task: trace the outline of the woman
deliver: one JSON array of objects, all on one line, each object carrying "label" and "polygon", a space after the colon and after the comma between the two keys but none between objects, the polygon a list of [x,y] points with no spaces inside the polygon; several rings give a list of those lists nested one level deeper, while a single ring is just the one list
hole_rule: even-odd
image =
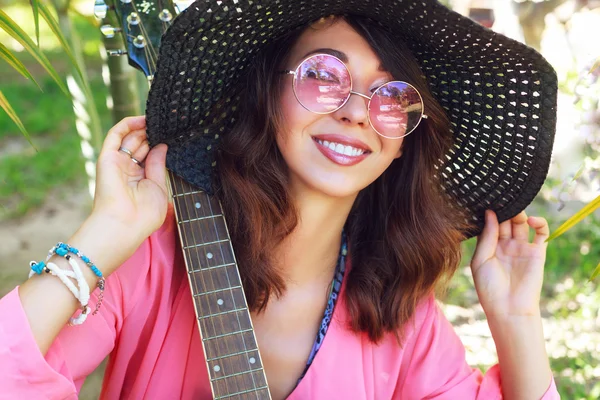
[{"label": "woman", "polygon": [[[532,179],[518,179],[509,188],[494,179],[501,170],[491,163],[485,171],[487,181],[468,189],[480,208],[504,205],[511,218],[499,224],[495,213],[488,211],[471,265],[479,298],[488,319],[501,362],[484,375],[466,366],[463,346],[435,303],[432,289],[456,270],[461,239],[480,232],[481,215],[475,215],[468,199],[454,200],[460,188],[441,183],[469,170],[437,169],[446,154],[466,155],[450,129],[459,132],[449,90],[432,94],[422,76],[427,63],[417,61],[406,44],[371,17],[382,12],[402,26],[401,18],[442,12],[445,26],[478,28],[436,3],[406,1],[387,5],[366,1],[348,5],[277,1],[225,5],[220,2],[197,2],[177,18],[163,39],[158,69],[148,103],[148,133],[144,117],[126,118],[108,132],[99,160],[96,196],[92,214],[68,242],[74,255],[68,260],[54,254],[49,260],[62,270],[81,268],[85,277],[73,293],[86,306],[84,286],[94,287],[99,283],[81,250],[97,265],[106,281],[102,303],[93,292],[89,308],[102,307],[80,326],[64,327],[79,305],[60,280],[49,274],[36,275],[1,300],[1,398],[74,398],[85,377],[110,353],[102,398],[211,398],[211,388],[177,235],[174,211],[168,203],[164,166],[220,198],[227,219],[272,398],[415,399],[558,398],[544,346],[539,304],[548,229],[546,220],[520,213],[544,179],[548,160],[533,149],[519,155],[542,158],[542,165],[525,162],[521,167]],[[491,150],[481,144],[471,151],[491,154],[503,163],[498,147],[519,148],[519,139],[505,139]],[[527,129],[531,138],[552,138],[553,129]],[[347,10],[360,15],[318,19]],[[528,243],[529,227],[535,230],[534,242]],[[235,42],[227,33],[244,31]],[[550,115],[554,110],[543,107],[539,113]],[[476,125],[487,121],[470,115]],[[286,29],[294,18],[298,29]],[[245,394],[226,398],[259,398]],[[427,41],[445,42],[444,35]],[[249,16],[241,24],[235,15]],[[481,30],[482,38],[494,34]],[[468,78],[477,80],[477,69]]]}]

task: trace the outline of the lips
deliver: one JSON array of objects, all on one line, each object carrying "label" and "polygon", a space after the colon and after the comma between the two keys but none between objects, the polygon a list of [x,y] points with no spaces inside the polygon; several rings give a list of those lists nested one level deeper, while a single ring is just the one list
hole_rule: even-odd
[{"label": "lips", "polygon": [[370,148],[366,144],[359,140],[345,136],[333,134],[325,134],[313,136],[313,140],[319,151],[334,163],[344,166],[352,166],[364,160],[371,152]]}]

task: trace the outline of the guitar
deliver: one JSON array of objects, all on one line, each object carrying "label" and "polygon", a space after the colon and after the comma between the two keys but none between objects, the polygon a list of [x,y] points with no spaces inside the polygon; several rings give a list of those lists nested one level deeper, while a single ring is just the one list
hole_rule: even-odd
[{"label": "guitar", "polygon": [[[185,262],[209,375],[213,399],[272,399],[270,394],[240,276],[229,234],[220,202],[216,198],[193,186],[172,172],[168,171],[168,185],[176,216],[180,241]],[[126,50],[113,52],[112,55],[126,54],[130,65],[142,71],[151,83],[155,70],[159,44],[162,33],[166,31],[178,13],[172,0],[111,0],[108,5],[102,0],[95,0],[95,14],[102,16],[108,11],[115,12],[120,25],[116,27],[104,25],[101,29],[106,36],[121,32]]]}]

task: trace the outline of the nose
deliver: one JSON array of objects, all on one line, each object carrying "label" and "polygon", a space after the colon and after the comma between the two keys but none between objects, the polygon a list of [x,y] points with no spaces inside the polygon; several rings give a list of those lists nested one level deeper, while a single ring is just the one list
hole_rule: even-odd
[{"label": "nose", "polygon": [[362,127],[368,126],[368,104],[369,98],[359,93],[352,91],[350,97],[347,101],[341,108],[334,112],[334,117],[339,120],[347,124],[358,124]]}]

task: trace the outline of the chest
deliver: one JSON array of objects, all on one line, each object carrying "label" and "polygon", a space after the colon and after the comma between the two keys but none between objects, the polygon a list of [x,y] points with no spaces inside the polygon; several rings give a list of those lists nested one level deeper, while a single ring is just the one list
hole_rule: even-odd
[{"label": "chest", "polygon": [[314,300],[303,304],[301,303],[289,304],[294,300],[284,299],[269,305],[266,311],[252,315],[254,329],[273,400],[284,399],[295,389],[298,380],[304,371],[322,321],[325,306],[323,300],[318,303]]}]

